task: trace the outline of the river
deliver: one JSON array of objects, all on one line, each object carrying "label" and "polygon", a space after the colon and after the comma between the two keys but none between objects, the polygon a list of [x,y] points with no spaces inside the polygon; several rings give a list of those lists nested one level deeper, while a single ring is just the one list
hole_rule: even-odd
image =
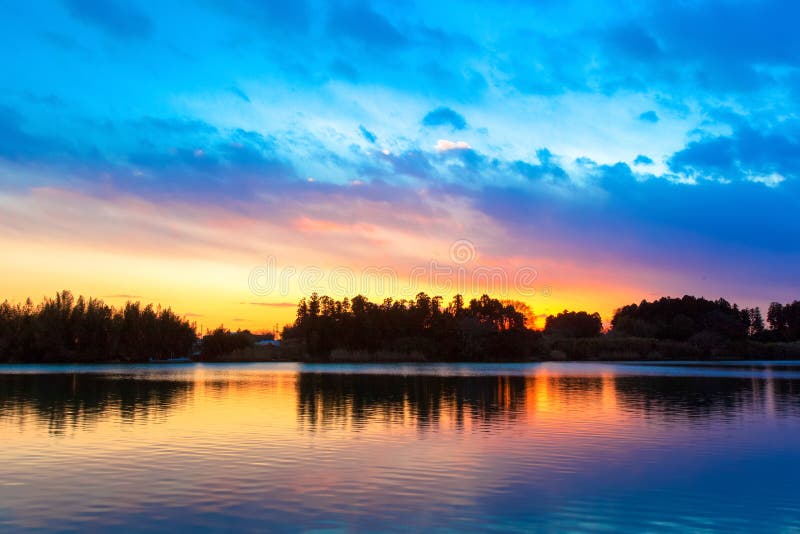
[{"label": "river", "polygon": [[0,365],[0,532],[112,530],[131,532],[216,531],[564,531],[783,531],[800,529],[800,362],[671,363],[665,364],[614,364],[592,363],[376,365],[231,364],[52,366]]}]

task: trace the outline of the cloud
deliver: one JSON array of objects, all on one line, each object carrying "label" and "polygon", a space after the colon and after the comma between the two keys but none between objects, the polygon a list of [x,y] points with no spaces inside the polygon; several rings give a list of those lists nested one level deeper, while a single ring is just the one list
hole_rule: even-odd
[{"label": "cloud", "polygon": [[642,28],[634,25],[628,25],[608,32],[608,38],[610,43],[618,52],[636,60],[651,61],[659,55],[661,51],[659,45],[651,35]]},{"label": "cloud", "polygon": [[434,147],[437,152],[443,152],[453,150],[463,150],[472,148],[467,142],[463,141],[451,141],[443,139],[439,139]]},{"label": "cloud", "polygon": [[[160,136],[166,139],[174,139],[177,146],[157,146],[147,142],[140,143],[139,148],[125,155],[124,164],[115,168],[113,174],[124,187],[137,192],[182,194],[188,196],[222,195],[227,198],[245,198],[266,187],[297,178],[293,166],[280,155],[274,139],[253,131],[238,129],[231,131],[221,132],[201,121],[168,121],[150,127],[166,131]],[[132,173],[136,180],[129,179]],[[167,133],[175,135],[168,138]]]},{"label": "cloud", "polygon": [[377,137],[374,133],[367,129],[362,125],[359,125],[359,130],[362,135],[369,143],[373,144],[377,141]]},{"label": "cloud", "polygon": [[735,129],[731,136],[706,136],[691,142],[683,149],[677,152],[667,161],[671,171],[699,178],[722,180],[747,180],[765,183],[775,181],[774,177],[765,181],[764,177],[778,176],[795,179],[800,177],[800,121],[794,120],[770,129],[764,128],[756,129],[749,125],[742,125]]},{"label": "cloud", "polygon": [[430,127],[449,126],[454,130],[463,130],[467,128],[467,122],[463,116],[455,111],[447,107],[439,107],[429,112],[423,117],[422,122],[423,126]]},{"label": "cloud", "polygon": [[75,18],[96,26],[117,37],[124,38],[146,38],[152,33],[152,21],[147,15],[132,6],[130,2],[120,2],[116,0],[105,0],[101,1],[89,0],[63,0],[67,9]]},{"label": "cloud", "polygon": [[350,82],[357,82],[359,78],[358,70],[351,64],[341,59],[335,59],[328,67],[333,77]]},{"label": "cloud", "polygon": [[[796,21],[800,14],[800,5],[773,0],[755,2],[712,2],[678,3],[663,7],[653,13],[653,26],[661,39],[667,43],[672,57],[677,61],[685,60],[694,67],[692,81],[700,83],[702,88],[729,91],[752,90],[775,83],[775,79],[760,67],[768,65],[781,66],[796,64],[797,58],[793,53],[800,45],[800,36],[796,30]],[[709,24],[710,20],[725,21],[720,24]],[[763,21],[755,25],[753,21]]]},{"label": "cloud", "polygon": [[227,87],[227,91],[236,96],[245,102],[250,103],[251,101],[247,94],[239,88],[235,86]]},{"label": "cloud", "polygon": [[[800,41],[794,22],[800,15],[800,6],[774,0],[739,2],[725,0],[720,2],[708,1],[664,3],[641,9],[632,9],[626,2],[613,2],[615,11],[611,14],[587,5],[582,8],[583,17],[575,17],[565,5],[563,9],[554,8],[543,18],[557,30],[549,32],[543,27],[506,32],[506,38],[497,43],[497,69],[515,88],[526,93],[556,95],[571,91],[610,94],[629,91],[645,94],[660,91],[679,101],[688,98],[702,102],[720,95],[735,95],[748,99],[763,91],[765,96],[778,85],[789,82],[798,59],[789,52],[798,49]],[[709,20],[725,21],[710,26]],[[763,24],[752,24],[755,19]]]},{"label": "cloud", "polygon": [[558,181],[562,183],[566,183],[570,180],[566,171],[556,163],[554,158],[548,149],[541,149],[537,151],[538,165],[523,161],[516,161],[511,164],[511,168],[520,175],[527,179],[536,181],[541,180]]},{"label": "cloud", "polygon": [[642,121],[651,123],[655,123],[659,122],[659,117],[655,111],[650,110],[640,114],[638,118]]},{"label": "cloud", "polygon": [[434,174],[435,170],[426,152],[418,149],[410,149],[397,154],[387,154],[383,155],[384,159],[390,163],[393,172],[397,175],[404,175],[416,178],[425,181],[429,180]]},{"label": "cloud", "polygon": [[109,295],[105,295],[101,298],[127,299],[129,300],[138,299],[142,299],[143,297],[144,296],[133,294],[113,294]]},{"label": "cloud", "polygon": [[652,159],[646,155],[642,155],[640,154],[635,158],[634,163],[636,165],[651,165],[654,163]]},{"label": "cloud", "polygon": [[354,41],[365,45],[382,49],[394,49],[406,45],[407,39],[387,18],[371,9],[366,5],[360,3],[347,6],[332,4],[327,23],[327,33],[333,39],[342,39]]},{"label": "cloud", "polygon": [[33,161],[51,158],[59,154],[68,156],[72,152],[65,142],[56,139],[30,134],[23,129],[23,118],[16,110],[0,105],[0,158],[15,161]]},{"label": "cloud", "polygon": [[748,180],[757,183],[761,183],[769,187],[776,187],[780,184],[785,181],[785,177],[777,173],[773,173],[765,176],[752,175],[748,176]]},{"label": "cloud", "polygon": [[495,160],[490,160],[483,154],[471,148],[457,148],[459,149],[448,150],[440,153],[448,164],[447,169],[449,175],[459,183],[465,183],[465,179],[474,186],[480,186],[481,182],[494,173],[499,162]]}]

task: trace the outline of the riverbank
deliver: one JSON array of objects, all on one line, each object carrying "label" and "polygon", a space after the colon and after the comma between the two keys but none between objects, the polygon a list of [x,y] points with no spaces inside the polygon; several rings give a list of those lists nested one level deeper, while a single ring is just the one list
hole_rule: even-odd
[{"label": "riverbank", "polygon": [[279,347],[254,347],[238,350],[212,360],[223,362],[260,362],[283,361],[323,363],[414,363],[455,361],[478,362],[597,361],[664,361],[687,360],[800,360],[800,342],[784,343],[780,342],[766,343],[748,340],[735,342],[717,340],[713,343],[682,342],[644,338],[603,336],[594,338],[541,338],[528,358],[507,358],[500,354],[480,358],[444,359],[418,351],[405,352],[386,350],[373,352],[336,349],[327,355],[309,355],[298,346],[289,344]]},{"label": "riverbank", "polygon": [[437,363],[450,361],[469,362],[488,362],[597,361],[620,362],[624,361],[729,360],[800,360],[800,342],[784,343],[764,343],[753,341],[729,342],[719,342],[715,345],[641,338],[603,336],[595,338],[572,339],[568,338],[544,338],[539,341],[536,351],[529,358],[509,358],[502,355],[491,355],[481,358],[444,359],[417,351],[404,352],[387,350],[373,352],[337,349],[326,355],[310,355],[297,345],[288,344],[278,347],[250,347],[234,351],[206,361],[212,362],[292,362],[325,363]]},{"label": "riverbank", "polygon": [[[263,362],[342,363],[401,363],[484,362],[494,363],[511,362],[568,361],[605,361],[609,362],[694,360],[701,361],[738,360],[800,360],[800,342],[781,342],[765,343],[748,340],[735,342],[717,340],[712,343],[682,342],[645,338],[602,336],[594,338],[543,338],[538,340],[529,357],[525,358],[509,358],[499,354],[476,358],[445,359],[418,351],[400,351],[384,350],[373,352],[336,349],[325,355],[309,355],[299,344],[285,343],[280,346],[253,346],[240,349],[211,358],[194,358],[193,361],[234,363]],[[96,360],[63,356],[37,361],[13,360],[5,363],[23,364],[28,363],[96,363],[133,364],[149,363],[149,358],[125,360]]]}]

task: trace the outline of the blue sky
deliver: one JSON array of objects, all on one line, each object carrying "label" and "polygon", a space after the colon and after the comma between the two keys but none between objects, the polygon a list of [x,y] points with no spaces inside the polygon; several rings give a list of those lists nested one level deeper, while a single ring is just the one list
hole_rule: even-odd
[{"label": "blue sky", "polygon": [[[442,244],[461,237],[475,240],[485,257],[508,263],[527,257],[559,288],[593,277],[597,287],[617,288],[587,301],[563,289],[564,303],[579,306],[610,296],[699,293],[756,303],[797,298],[800,222],[794,211],[800,199],[800,31],[800,5],[759,0],[662,2],[505,1],[491,2],[260,2],[255,0],[158,2],[43,1],[4,4],[0,23],[0,224],[10,245],[48,240],[47,247],[102,249],[120,243],[111,220],[128,218],[131,201],[145,204],[156,213],[182,213],[168,228],[156,215],[148,225],[124,230],[138,235],[128,253],[169,256],[174,248],[224,220],[249,221],[249,232],[268,224],[274,235],[238,235],[236,251],[226,238],[202,247],[202,255],[227,255],[246,266],[273,245],[299,264],[321,250],[330,263],[373,263],[386,256],[391,265],[417,262],[409,242],[431,235]],[[368,246],[336,248],[328,235],[310,235],[299,219],[326,222],[313,228],[366,228]],[[210,206],[220,211],[214,222],[204,218]],[[12,209],[24,204],[39,215]],[[155,239],[164,246],[139,247]],[[436,245],[419,248],[435,256]]]}]

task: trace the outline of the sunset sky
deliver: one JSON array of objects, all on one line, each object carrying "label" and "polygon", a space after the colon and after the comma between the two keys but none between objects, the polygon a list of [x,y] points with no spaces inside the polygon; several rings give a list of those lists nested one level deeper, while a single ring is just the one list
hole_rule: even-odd
[{"label": "sunset sky", "polygon": [[[363,291],[373,298],[412,297],[420,289],[450,297],[456,290],[524,301],[540,316],[567,308],[600,312],[607,321],[618,306],[662,295],[724,297],[748,306],[800,299],[800,30],[800,5],[779,1],[729,0],[683,2],[507,0],[500,2],[344,2],[228,0],[164,2],[46,0],[5,3],[0,25],[0,299],[39,298],[65,288],[119,305],[130,299],[165,304],[201,325],[266,330],[293,320],[295,300],[313,290],[341,297]],[[372,273],[397,280],[387,288],[364,282]]]}]

